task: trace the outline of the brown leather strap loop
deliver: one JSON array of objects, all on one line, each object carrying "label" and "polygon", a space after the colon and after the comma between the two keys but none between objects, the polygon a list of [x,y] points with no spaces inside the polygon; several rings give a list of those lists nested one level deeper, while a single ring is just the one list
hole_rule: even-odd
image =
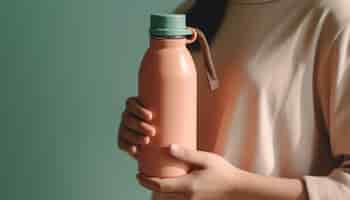
[{"label": "brown leather strap loop", "polygon": [[192,28],[191,26],[191,29],[195,31],[197,34],[197,39],[199,43],[200,47],[206,67],[207,72],[207,76],[209,83],[210,89],[213,91],[219,87],[219,82],[215,67],[214,66],[213,59],[212,59],[209,45],[207,41],[204,33],[200,30],[196,28]]}]

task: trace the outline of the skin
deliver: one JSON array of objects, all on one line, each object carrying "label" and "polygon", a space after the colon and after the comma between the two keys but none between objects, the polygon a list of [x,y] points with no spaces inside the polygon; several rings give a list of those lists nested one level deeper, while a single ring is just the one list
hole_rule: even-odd
[{"label": "skin", "polygon": [[[218,199],[222,200],[231,199],[260,200],[307,200],[307,194],[302,180],[273,177],[259,175],[237,168],[227,161],[221,156],[223,151],[222,144],[225,139],[226,126],[233,98],[236,84],[231,83],[239,81],[239,76],[234,75],[239,73],[224,65],[217,64],[217,70],[219,78],[221,82],[221,86],[215,94],[211,93],[208,88],[204,69],[199,55],[193,52],[193,56],[196,63],[198,75],[199,93],[198,140],[199,150],[190,150],[174,144],[169,147],[169,154],[179,160],[188,163],[193,169],[189,174],[179,177],[162,179],[145,177],[139,174],[137,175],[137,179],[142,186],[154,192],[154,199],[163,199],[158,195],[163,194],[171,195],[171,199],[192,200],[207,200]],[[138,101],[137,97],[129,97],[126,102],[126,108],[122,115],[122,119],[118,133],[118,146],[132,157],[136,159],[139,152],[138,145],[147,145],[155,134],[157,134],[155,129],[150,122],[152,118],[152,112],[146,108]],[[204,123],[209,121],[213,123]]]}]

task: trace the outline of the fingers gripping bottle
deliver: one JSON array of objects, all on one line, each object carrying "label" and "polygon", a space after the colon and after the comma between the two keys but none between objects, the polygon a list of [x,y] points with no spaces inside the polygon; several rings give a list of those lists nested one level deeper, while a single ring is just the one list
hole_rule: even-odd
[{"label": "fingers gripping bottle", "polygon": [[177,144],[190,149],[196,149],[197,131],[197,75],[194,63],[190,53],[186,47],[186,44],[193,43],[198,39],[200,45],[203,53],[203,57],[206,64],[209,85],[213,91],[218,87],[218,81],[211,57],[208,45],[204,35],[200,30],[192,28],[187,28],[185,15],[169,14],[151,14],[150,41],[150,45],[143,58],[139,72],[138,95],[141,104],[153,112],[153,118],[151,123],[156,127],[156,136],[152,137],[149,144],[141,146],[138,157],[139,172],[147,176],[158,177],[174,177],[186,174],[190,167],[184,163],[174,159],[170,156],[167,150],[170,144]]}]

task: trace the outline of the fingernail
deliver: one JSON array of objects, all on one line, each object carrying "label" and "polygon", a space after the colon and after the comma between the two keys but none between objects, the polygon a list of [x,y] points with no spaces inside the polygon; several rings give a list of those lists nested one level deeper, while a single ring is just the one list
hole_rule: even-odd
[{"label": "fingernail", "polygon": [[150,142],[150,138],[149,137],[145,137],[144,140],[145,144],[149,144]]},{"label": "fingernail", "polygon": [[179,148],[177,144],[171,144],[170,146],[170,150],[171,154],[176,154],[177,153]]},{"label": "fingernail", "polygon": [[153,127],[151,132],[151,136],[155,136],[156,135],[156,131],[154,127]]},{"label": "fingernail", "polygon": [[136,154],[137,152],[137,148],[134,144],[131,148],[131,152],[132,154]]},{"label": "fingernail", "polygon": [[152,113],[148,113],[147,116],[147,118],[149,121],[152,120]]}]

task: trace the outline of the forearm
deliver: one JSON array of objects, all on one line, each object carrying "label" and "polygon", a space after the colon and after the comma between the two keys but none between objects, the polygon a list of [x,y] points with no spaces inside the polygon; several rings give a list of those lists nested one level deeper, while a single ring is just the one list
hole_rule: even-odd
[{"label": "forearm", "polygon": [[308,200],[306,189],[302,180],[297,179],[293,179],[273,177],[259,175],[247,172],[242,172],[245,173],[242,177],[244,178],[236,187],[233,192],[232,197],[236,199],[259,200]]}]

